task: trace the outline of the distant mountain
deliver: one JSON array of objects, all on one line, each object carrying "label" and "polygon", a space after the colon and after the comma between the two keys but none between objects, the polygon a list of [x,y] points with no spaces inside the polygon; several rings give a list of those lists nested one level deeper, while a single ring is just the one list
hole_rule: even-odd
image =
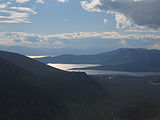
[{"label": "distant mountain", "polygon": [[67,72],[49,66],[35,60],[31,59],[19,54],[1,51],[0,52],[0,107],[0,119],[6,120],[10,119],[15,120],[52,120],[50,119],[59,120],[71,120],[70,112],[67,107],[67,103],[73,103],[84,104],[97,102],[106,99],[110,95],[108,91],[102,87],[99,83],[96,82],[84,73]]},{"label": "distant mountain", "polygon": [[38,58],[37,60],[38,60],[44,63],[56,63],[75,64],[100,64],[101,66],[86,68],[85,69],[107,70],[122,71],[141,72],[160,72],[160,51],[158,50],[152,50],[137,48],[139,49],[124,48],[120,48],[122,49],[113,50],[115,51],[106,52],[94,55],[64,55],[53,57]]}]

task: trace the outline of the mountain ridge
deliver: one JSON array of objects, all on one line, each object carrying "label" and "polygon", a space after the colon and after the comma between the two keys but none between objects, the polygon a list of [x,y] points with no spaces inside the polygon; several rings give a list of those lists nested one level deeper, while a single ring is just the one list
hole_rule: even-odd
[{"label": "mountain ridge", "polygon": [[[11,119],[16,120],[49,120],[53,119],[56,120],[70,120],[74,119],[81,120],[79,113],[73,111],[77,111],[81,112],[85,110],[82,105],[89,104],[93,104],[109,99],[110,95],[109,91],[104,88],[97,82],[83,72],[69,72],[60,70],[49,66],[45,64],[35,60],[19,54],[4,51],[0,51],[0,94],[0,119],[5,120]],[[76,107],[76,110],[72,109]]]},{"label": "mountain ridge", "polygon": [[[98,99],[105,98],[108,94],[105,89],[104,89],[97,83],[84,73],[70,72],[60,70],[49,66],[45,64],[35,60],[16,53],[12,53],[8,52],[0,51],[0,57],[9,61],[19,67],[34,75],[35,79],[34,80],[35,83],[40,84],[49,89],[52,91],[56,92],[65,100],[69,101],[86,102],[97,101]],[[87,96],[89,95],[90,97]]]},{"label": "mountain ridge", "polygon": [[[100,53],[101,54],[89,55],[64,55],[53,57],[39,58],[35,59],[38,60],[44,63],[53,63],[72,64],[99,64],[103,66],[91,67],[85,69],[106,70],[122,71],[137,72],[160,72],[160,51],[158,50],[152,49],[134,48],[121,48],[112,51]],[[137,68],[135,67],[136,65],[137,67]],[[86,68],[82,68],[84,69]]]}]

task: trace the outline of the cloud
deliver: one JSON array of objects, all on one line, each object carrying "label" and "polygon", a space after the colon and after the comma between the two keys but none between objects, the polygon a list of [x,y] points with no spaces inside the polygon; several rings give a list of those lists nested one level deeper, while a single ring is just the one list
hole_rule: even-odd
[{"label": "cloud", "polygon": [[[30,19],[31,16],[36,14],[39,13],[35,10],[37,10],[38,4],[43,4],[47,1],[49,0],[2,0],[0,3],[0,23],[32,23],[32,21]],[[62,3],[64,3],[70,1],[68,0],[54,0]],[[67,19],[63,20],[66,22],[69,20]]]},{"label": "cloud", "polygon": [[[28,11],[23,12],[19,12],[12,10],[1,10],[0,13],[3,13],[8,14],[3,16],[1,14],[0,19],[0,23],[21,23],[22,22],[27,23],[31,23],[28,18],[29,18],[30,15],[33,14],[33,13],[29,13]],[[34,13],[35,14],[35,11]]]},{"label": "cloud", "polygon": [[90,12],[106,12],[111,14],[115,14],[115,18],[117,22],[117,27],[122,28],[129,26],[139,27],[144,28],[160,28],[160,9],[159,4],[160,6],[160,0],[93,0],[89,2],[87,1],[83,1],[81,2],[81,6],[86,10]]},{"label": "cloud", "polygon": [[0,45],[9,46],[23,46],[36,48],[38,47],[53,48],[61,48],[59,47],[63,46],[63,42],[61,41],[59,41],[56,39],[49,40],[44,37],[46,36],[42,36],[37,34],[28,33],[18,32],[0,32]]},{"label": "cloud", "polygon": [[148,48],[155,49],[160,49],[160,42],[156,42],[158,43],[155,43],[149,46],[151,47]]},{"label": "cloud", "polygon": [[63,45],[65,44],[61,41],[56,40],[58,41],[53,41],[53,43],[52,43],[55,47],[53,48],[62,48],[62,46],[65,47]]},{"label": "cloud", "polygon": [[[152,34],[124,34],[116,32],[88,32],[68,33],[59,34],[43,35],[29,33],[19,32],[0,32],[0,45],[7,46],[19,46],[37,48],[41,47],[49,49],[77,49],[81,50],[86,49],[104,49],[109,48],[113,49],[121,47],[136,47],[149,48],[153,48],[160,49],[159,44],[160,35]],[[96,44],[93,44],[93,40],[94,42]]]},{"label": "cloud", "polygon": [[142,30],[138,29],[140,30],[136,29],[131,29],[129,30],[124,30],[127,32],[131,32],[144,33],[154,33],[159,31],[153,30],[144,30],[140,29]]},{"label": "cloud", "polygon": [[11,2],[4,2],[6,3],[1,3],[0,5],[0,9],[5,9],[3,8],[9,7],[7,6],[11,4]]},{"label": "cloud", "polygon": [[0,35],[0,45],[11,46],[17,46],[15,45],[24,46],[30,46],[34,47],[39,46],[39,45],[41,42],[41,38],[40,36],[35,34],[31,34],[20,32],[1,32]]},{"label": "cloud", "polygon": [[33,7],[28,7],[28,5],[24,3],[30,2],[31,4],[31,1],[33,5],[35,3],[39,3],[43,4],[44,2],[44,0],[31,0],[33,1],[29,0],[4,0],[7,2],[2,1],[0,4],[0,23],[31,23],[30,19],[29,19],[31,15],[37,14],[38,13],[34,10],[35,8],[33,10],[34,5]]},{"label": "cloud", "polygon": [[127,44],[126,40],[120,40],[119,43],[121,45],[125,45],[123,46],[127,45]]},{"label": "cloud", "polygon": [[104,24],[106,24],[110,21],[108,19],[104,19]]},{"label": "cloud", "polygon": [[59,2],[64,3],[70,1],[68,0],[56,0]]},{"label": "cloud", "polygon": [[[13,2],[3,2],[5,3],[1,3],[0,6],[0,23],[31,23],[31,21],[29,19],[30,16],[34,14],[37,14],[37,12],[31,8],[27,7],[21,7],[17,5],[18,6],[13,6]],[[21,2],[24,1],[22,2],[26,1],[27,3],[27,0],[22,0]],[[20,1],[21,0],[17,1],[15,2],[20,2]]]},{"label": "cloud", "polygon": [[24,7],[10,7],[10,9],[16,10],[24,12],[28,12],[33,14],[37,14],[37,12],[30,8]]},{"label": "cloud", "polygon": [[45,3],[44,0],[36,0],[36,3],[44,4]]},{"label": "cloud", "polygon": [[54,34],[48,35],[43,37],[46,39],[51,39],[55,38],[62,39],[79,39],[90,38],[94,38],[109,39],[135,39],[133,40],[137,39],[135,40],[144,39],[160,39],[160,36],[159,35],[149,34],[121,34],[117,32],[99,32],[101,33],[95,32],[80,32],[76,33],[68,33],[58,34]]},{"label": "cloud", "polygon": [[17,3],[25,3],[31,1],[29,0],[16,0]]}]

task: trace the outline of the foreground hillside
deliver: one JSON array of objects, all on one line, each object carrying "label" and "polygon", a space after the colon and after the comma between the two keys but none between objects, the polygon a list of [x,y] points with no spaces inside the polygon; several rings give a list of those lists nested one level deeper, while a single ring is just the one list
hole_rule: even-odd
[{"label": "foreground hillside", "polygon": [[53,92],[44,87],[40,84],[38,84],[34,82],[35,76],[21,68],[6,60],[2,58],[0,58],[0,107],[0,119],[3,120],[36,120],[34,119],[43,120],[52,120],[50,119],[59,120],[70,120],[70,116],[68,111],[65,105],[61,99]]},{"label": "foreground hillside", "polygon": [[[48,66],[35,60],[26,57],[22,55],[17,54],[8,52],[0,51],[0,67],[1,65],[0,72],[0,102],[1,107],[0,109],[1,113],[0,114],[1,119],[6,120],[10,119],[15,120],[54,120],[71,120],[71,118],[78,118],[79,116],[75,113],[73,111],[70,107],[75,105],[96,103],[106,99],[110,96],[109,92],[105,89],[98,83],[96,82],[84,73],[72,73],[59,70]],[[82,107],[78,108],[83,111]]]},{"label": "foreground hillside", "polygon": [[106,70],[120,71],[139,72],[160,72],[160,51],[158,50],[139,49],[124,48],[123,50],[122,48],[113,51],[101,53],[102,54],[90,55],[64,55],[53,57],[48,57],[40,58],[36,59],[38,60],[45,63],[56,63],[75,64],[100,64],[101,66],[86,68],[83,69],[87,69]]},{"label": "foreground hillside", "polygon": [[141,76],[141,77],[122,75],[92,75],[93,78],[107,89],[109,90],[112,96],[109,100],[105,102],[101,102],[99,105],[101,109],[104,109],[103,115],[103,119],[101,120],[160,120],[160,93],[159,95],[160,87],[160,76]]}]

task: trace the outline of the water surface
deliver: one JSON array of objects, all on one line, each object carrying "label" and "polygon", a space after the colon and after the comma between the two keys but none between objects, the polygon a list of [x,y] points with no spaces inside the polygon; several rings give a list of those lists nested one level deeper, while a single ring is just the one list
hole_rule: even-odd
[{"label": "water surface", "polygon": [[84,68],[88,67],[101,66],[97,64],[57,64],[49,63],[48,65],[62,70],[69,71],[84,72],[86,72],[88,74],[99,74],[103,75],[108,74],[117,74],[126,75],[139,76],[143,76],[156,75],[160,75],[160,72],[131,72],[117,71],[101,70],[71,70],[69,69],[78,68]]}]

